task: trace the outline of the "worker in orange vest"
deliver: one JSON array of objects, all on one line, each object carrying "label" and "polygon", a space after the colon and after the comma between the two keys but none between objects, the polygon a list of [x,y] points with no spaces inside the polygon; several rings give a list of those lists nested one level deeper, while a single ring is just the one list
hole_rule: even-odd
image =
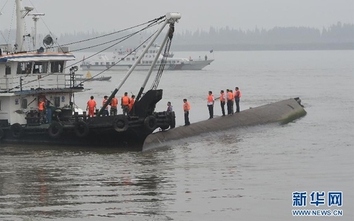
[{"label": "worker in orange vest", "polygon": [[236,108],[236,113],[240,112],[240,107],[239,105],[240,99],[242,95],[240,89],[239,91],[239,87],[235,87],[234,100],[235,98]]},{"label": "worker in orange vest", "polygon": [[228,89],[227,90],[227,103],[228,115],[233,114],[233,98],[234,100],[232,90]]},{"label": "worker in orange vest", "polygon": [[115,97],[113,97],[110,104],[111,108],[110,109],[110,115],[113,116],[117,115],[117,113],[118,99]]},{"label": "worker in orange vest", "polygon": [[219,100],[220,98],[220,103],[222,112],[222,116],[225,116],[225,95],[224,90],[221,90],[220,92],[220,96]]},{"label": "worker in orange vest", "polygon": [[88,116],[90,117],[94,117],[94,113],[96,108],[96,101],[94,100],[94,96],[91,96],[89,101],[87,102],[87,106],[86,110],[88,110]]},{"label": "worker in orange vest", "polygon": [[[109,116],[108,107],[108,105],[107,105],[103,113],[103,116]],[[108,100],[108,96],[104,96],[104,98],[102,102],[102,106],[104,106],[104,105],[107,101]]]},{"label": "worker in orange vest", "polygon": [[129,110],[129,112],[132,110],[135,102],[135,95],[132,95],[130,99]]},{"label": "worker in orange vest", "polygon": [[39,101],[38,105],[39,117],[39,122],[40,124],[44,123],[45,119],[44,120],[45,107],[45,103],[43,98],[40,98]]},{"label": "worker in orange vest", "polygon": [[186,100],[188,99],[183,99],[184,104],[183,105],[184,115],[185,125],[183,126],[187,126],[190,125],[189,116],[190,105],[188,101]]},{"label": "worker in orange vest", "polygon": [[213,117],[213,113],[214,101],[214,97],[212,93],[212,91],[209,91],[207,99],[207,105],[209,113],[209,119],[212,119]]},{"label": "worker in orange vest", "polygon": [[129,99],[128,94],[129,93],[125,92],[123,97],[121,99],[121,106],[123,110],[123,114],[126,115],[129,113],[130,97]]}]

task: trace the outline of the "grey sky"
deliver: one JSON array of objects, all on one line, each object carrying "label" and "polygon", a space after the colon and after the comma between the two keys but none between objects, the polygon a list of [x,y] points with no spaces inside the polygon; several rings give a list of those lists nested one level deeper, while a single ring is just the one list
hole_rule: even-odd
[{"label": "grey sky", "polygon": [[[43,18],[46,24],[53,33],[58,34],[68,32],[93,30],[109,32],[113,30],[117,30],[141,23],[165,14],[168,12],[180,12],[182,17],[177,27],[177,31],[188,30],[193,31],[199,29],[208,31],[210,27],[220,28],[228,26],[229,28],[242,29],[254,29],[255,27],[269,29],[278,26],[282,27],[295,26],[302,26],[320,28],[329,26],[338,22],[347,23],[354,23],[354,0],[298,0],[294,1],[286,0],[170,0],[85,0],[23,0],[23,5],[32,5],[36,8],[36,12],[42,12],[46,14]],[[12,7],[15,0],[0,0],[0,9],[3,15],[0,16],[0,30],[2,30],[10,28],[8,17],[11,17],[13,9]],[[38,22],[39,33],[48,32],[44,26],[43,22]],[[30,19],[28,23],[31,27],[33,23]]]}]

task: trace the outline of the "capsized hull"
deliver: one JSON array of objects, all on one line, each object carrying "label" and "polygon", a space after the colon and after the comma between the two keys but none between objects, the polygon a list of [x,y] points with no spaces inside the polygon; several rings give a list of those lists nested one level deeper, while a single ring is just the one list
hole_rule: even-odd
[{"label": "capsized hull", "polygon": [[144,151],[166,146],[172,143],[182,139],[210,132],[214,132],[236,128],[274,123],[280,122],[278,123],[284,124],[306,115],[306,112],[300,102],[300,99],[297,98],[293,99],[289,99],[269,104],[246,110],[230,115],[222,117],[218,117],[211,119],[194,123],[188,126],[184,126],[161,132],[150,134],[146,139],[144,143],[143,150]]}]

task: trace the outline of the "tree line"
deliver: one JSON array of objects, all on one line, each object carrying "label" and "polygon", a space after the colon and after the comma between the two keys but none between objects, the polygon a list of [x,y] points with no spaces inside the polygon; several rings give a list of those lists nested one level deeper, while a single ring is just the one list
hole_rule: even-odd
[{"label": "tree line", "polygon": [[[208,31],[199,30],[193,31],[176,32],[173,37],[172,50],[176,51],[221,50],[354,50],[354,24],[345,24],[339,22],[323,29],[304,27],[275,27],[271,29],[261,29],[257,28],[250,30],[233,29],[228,27],[218,28],[211,27]],[[98,51],[106,49],[111,51],[116,50],[124,50],[134,48],[144,40],[152,33],[146,32],[136,35],[129,39],[119,44],[114,43],[115,39],[120,37],[116,35],[109,35],[104,39],[94,39],[97,37],[108,33],[100,33],[92,29],[91,31],[59,34],[55,39],[63,45],[85,39],[93,39],[91,41],[70,45],[71,50],[83,49],[86,51]],[[162,36],[160,36],[157,42],[162,42]],[[111,42],[103,46],[102,42]],[[92,45],[101,45],[97,47],[92,47]],[[43,39],[44,34],[38,38]]]}]

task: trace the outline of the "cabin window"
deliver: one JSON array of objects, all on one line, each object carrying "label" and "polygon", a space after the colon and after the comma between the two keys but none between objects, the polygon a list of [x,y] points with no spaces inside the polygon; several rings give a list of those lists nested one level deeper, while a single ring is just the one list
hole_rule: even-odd
[{"label": "cabin window", "polygon": [[108,62],[106,62],[106,65],[110,65],[110,63]]},{"label": "cabin window", "polygon": [[99,63],[97,62],[95,62],[95,65],[99,65]]},{"label": "cabin window", "polygon": [[28,105],[26,104],[28,104],[27,99],[22,99],[21,102],[21,107],[22,109],[26,109]]},{"label": "cabin window", "polygon": [[54,97],[54,106],[56,107],[60,107],[60,97]]},{"label": "cabin window", "polygon": [[7,65],[6,64],[5,71],[5,75],[11,75],[11,67]]},{"label": "cabin window", "polygon": [[63,71],[64,61],[53,61],[55,62],[51,62],[51,72],[53,73],[57,72],[62,73]]},{"label": "cabin window", "polygon": [[111,62],[112,65],[115,65],[115,62]]},{"label": "cabin window", "polygon": [[48,63],[46,62],[35,62],[34,65],[33,69],[33,73],[47,73],[48,71]]},{"label": "cabin window", "polygon": [[130,58],[126,58],[127,61],[130,61]]},{"label": "cabin window", "polygon": [[132,61],[136,60],[134,59],[136,58],[132,58]]},{"label": "cabin window", "polygon": [[32,69],[32,63],[30,62],[19,62],[18,65],[17,70],[17,74],[27,74],[31,73]]}]

